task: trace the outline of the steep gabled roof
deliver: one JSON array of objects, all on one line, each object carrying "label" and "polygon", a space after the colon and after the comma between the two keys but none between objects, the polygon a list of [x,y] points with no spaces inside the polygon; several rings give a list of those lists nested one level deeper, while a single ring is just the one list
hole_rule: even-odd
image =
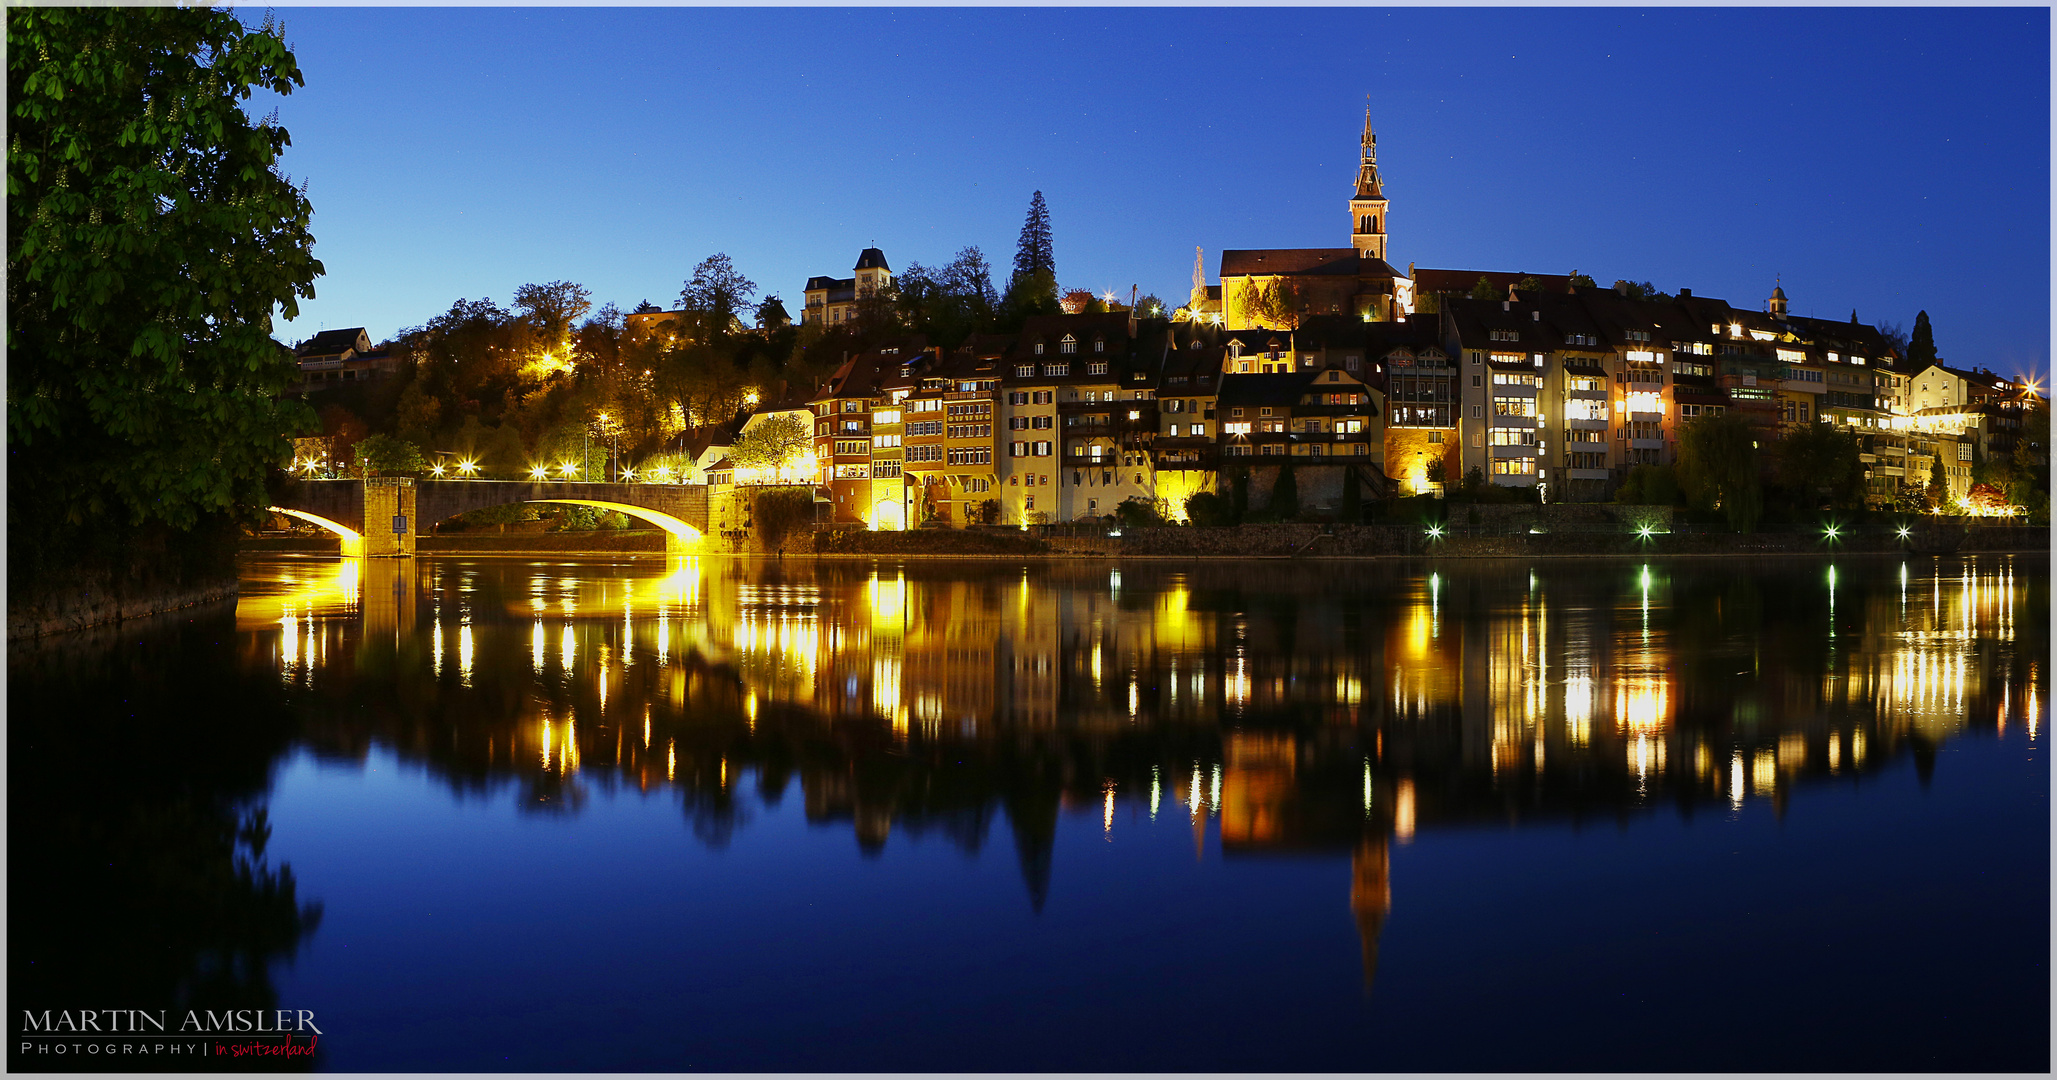
[{"label": "steep gabled roof", "polygon": [[337,354],[355,348],[360,337],[367,335],[364,327],[328,330],[319,332],[297,351],[300,356]]},{"label": "steep gabled roof", "polygon": [[1220,260],[1220,277],[1279,275],[1321,275],[1356,276],[1365,271],[1368,262],[1377,262],[1383,267],[1382,261],[1361,259],[1354,248],[1322,248],[1318,249],[1265,249],[1223,250]]}]

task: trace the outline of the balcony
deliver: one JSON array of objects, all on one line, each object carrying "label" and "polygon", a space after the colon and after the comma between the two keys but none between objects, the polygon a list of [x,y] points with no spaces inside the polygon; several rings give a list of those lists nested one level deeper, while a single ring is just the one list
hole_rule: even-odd
[{"label": "balcony", "polygon": [[1655,439],[1632,439],[1628,440],[1630,449],[1643,450],[1662,450],[1666,442],[1661,438]]}]

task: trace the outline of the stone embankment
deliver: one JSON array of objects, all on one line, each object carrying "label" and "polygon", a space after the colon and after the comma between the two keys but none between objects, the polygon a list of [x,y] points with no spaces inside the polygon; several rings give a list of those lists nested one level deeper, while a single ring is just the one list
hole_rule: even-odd
[{"label": "stone embankment", "polygon": [[[1892,527],[1868,526],[1846,530],[1831,541],[1819,528],[1777,527],[1742,535],[1672,522],[1669,512],[1640,507],[1637,523],[1539,519],[1533,507],[1487,508],[1527,510],[1528,517],[1481,513],[1479,523],[1469,523],[1461,511],[1437,538],[1421,525],[1250,524],[1226,527],[1172,526],[1124,530],[1119,535],[1091,526],[1003,527],[876,532],[854,527],[824,528],[786,538],[783,554],[798,557],[1068,558],[1303,559],[1401,557],[1454,558],[1879,553],[1908,552],[2048,551],[2049,530],[2032,527],[1925,525],[1903,540]],[[593,532],[444,534],[421,537],[417,549],[424,554],[599,554],[662,555],[666,534],[652,530],[602,530]],[[246,539],[243,552],[338,553],[334,539],[308,536]],[[754,555],[771,554],[746,538],[711,539],[716,552]],[[214,598],[203,590],[186,603]]]}]

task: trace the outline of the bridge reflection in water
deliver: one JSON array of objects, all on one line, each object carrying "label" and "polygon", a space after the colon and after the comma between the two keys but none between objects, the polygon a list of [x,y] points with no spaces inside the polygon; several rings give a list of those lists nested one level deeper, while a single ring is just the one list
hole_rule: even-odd
[{"label": "bridge reflection in water", "polygon": [[662,564],[459,558],[249,562],[238,612],[246,665],[269,667],[303,698],[309,739],[329,753],[363,756],[374,743],[393,747],[461,791],[513,781],[540,812],[575,813],[595,787],[674,788],[697,836],[718,845],[734,839],[752,797],[776,801],[797,775],[810,822],[848,822],[865,852],[881,852],[896,829],[938,833],[974,850],[1003,811],[1033,905],[1046,902],[1058,815],[1097,810],[1110,836],[1128,815],[1187,814],[1199,859],[1283,852],[1347,855],[1368,981],[1391,900],[1390,848],[1429,830],[1475,822],[1609,818],[1666,803],[1679,814],[1732,813],[1759,799],[1784,814],[1795,787],[1859,777],[1907,755],[1926,780],[1945,741],[2022,729],[2040,738],[2048,647],[2046,613],[2048,574],[2004,556],[1757,563],[1745,575],[1720,562],[1326,566],[866,563],[675,557]]}]

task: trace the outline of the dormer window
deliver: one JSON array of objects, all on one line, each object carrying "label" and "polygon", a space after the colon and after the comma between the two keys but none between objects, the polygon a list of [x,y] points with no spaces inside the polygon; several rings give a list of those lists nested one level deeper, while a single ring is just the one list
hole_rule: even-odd
[{"label": "dormer window", "polygon": [[1104,352],[1104,340],[1096,338],[1093,343],[1093,351],[1096,353]]},{"label": "dormer window", "polygon": [[1044,345],[1040,342],[1036,342],[1033,347],[1033,354],[1039,356],[1044,354]]},{"label": "dormer window", "polygon": [[1060,352],[1066,354],[1074,354],[1077,350],[1077,340],[1071,335],[1067,334],[1060,340]]}]

